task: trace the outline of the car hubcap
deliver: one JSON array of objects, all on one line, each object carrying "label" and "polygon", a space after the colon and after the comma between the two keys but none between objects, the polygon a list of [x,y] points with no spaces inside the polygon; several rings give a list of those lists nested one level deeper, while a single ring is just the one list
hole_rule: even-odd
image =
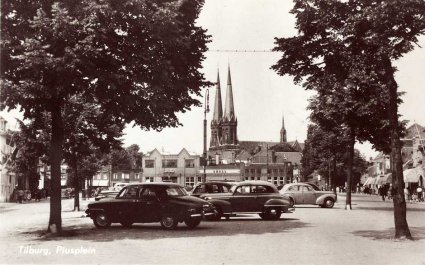
[{"label": "car hubcap", "polygon": [[172,217],[165,217],[164,216],[163,221],[164,226],[169,227],[171,227],[172,226],[174,221]]},{"label": "car hubcap", "polygon": [[97,223],[101,226],[105,226],[107,224],[107,220],[106,216],[102,215],[98,215],[96,218]]},{"label": "car hubcap", "polygon": [[329,200],[326,202],[327,207],[329,207],[333,206],[333,202]]}]

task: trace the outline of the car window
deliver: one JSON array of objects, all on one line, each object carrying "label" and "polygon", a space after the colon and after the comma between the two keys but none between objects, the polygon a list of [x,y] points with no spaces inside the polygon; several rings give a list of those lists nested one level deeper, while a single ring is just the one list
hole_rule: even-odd
[{"label": "car window", "polygon": [[178,196],[183,196],[187,195],[187,193],[183,188],[177,187],[168,187],[166,190],[167,196],[175,197]]},{"label": "car window", "polygon": [[222,187],[222,191],[225,193],[231,192],[231,187],[223,185]]},{"label": "car window", "polygon": [[211,184],[211,193],[220,193],[220,190],[218,185],[217,184],[213,184],[212,186]]},{"label": "car window", "polygon": [[244,194],[250,193],[250,186],[240,186],[236,188],[235,193]]},{"label": "car window", "polygon": [[205,184],[203,184],[198,186],[197,186],[194,192],[195,193],[206,193],[206,191]]},{"label": "car window", "polygon": [[268,186],[260,185],[261,186],[257,186],[253,187],[252,192],[253,193],[274,193],[274,192],[273,188],[272,188]]},{"label": "car window", "polygon": [[136,199],[138,194],[138,187],[136,186],[132,187],[127,187],[123,189],[122,190],[120,194],[119,193],[119,198],[123,198]]},{"label": "car window", "polygon": [[300,187],[303,192],[307,192],[313,190],[308,186],[302,186]]},{"label": "car window", "polygon": [[299,186],[298,185],[294,185],[289,187],[288,186],[288,191],[298,191],[299,190]]},{"label": "car window", "polygon": [[152,188],[148,187],[146,188],[144,188],[141,192],[141,196],[139,197],[144,198],[152,198],[156,197],[156,192]]}]

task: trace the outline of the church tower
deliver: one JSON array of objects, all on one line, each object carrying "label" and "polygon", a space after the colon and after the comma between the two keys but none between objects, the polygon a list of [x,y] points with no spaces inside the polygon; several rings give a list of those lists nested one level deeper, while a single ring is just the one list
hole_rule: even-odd
[{"label": "church tower", "polygon": [[280,143],[286,143],[287,141],[286,135],[286,131],[284,123],[284,118],[282,115],[282,127],[280,131]]},{"label": "church tower", "polygon": [[219,73],[217,75],[216,93],[215,98],[214,109],[213,118],[211,122],[211,134],[210,145],[210,149],[214,149],[220,146],[221,142],[222,133],[221,126],[221,122],[223,114],[222,111],[222,104],[221,91]]},{"label": "church tower", "polygon": [[225,108],[222,120],[222,137],[221,144],[226,146],[228,148],[233,146],[238,145],[237,132],[237,119],[235,115],[234,108],[233,96],[231,79],[230,66],[228,68],[228,73],[227,86],[226,97]]}]

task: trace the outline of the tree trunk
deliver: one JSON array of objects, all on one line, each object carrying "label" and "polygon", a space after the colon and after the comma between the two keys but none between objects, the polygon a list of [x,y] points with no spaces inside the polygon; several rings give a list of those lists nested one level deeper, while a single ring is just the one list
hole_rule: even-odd
[{"label": "tree trunk", "polygon": [[80,183],[78,173],[78,165],[76,156],[75,154],[73,163],[74,165],[74,211],[80,211],[80,203],[79,199]]},{"label": "tree trunk", "polygon": [[346,201],[346,205],[345,209],[347,210],[351,210],[352,209],[351,200],[351,192],[352,188],[351,186],[353,171],[354,152],[355,138],[355,128],[350,128],[349,131],[349,144],[348,149],[349,147],[348,167],[347,182]]},{"label": "tree trunk", "polygon": [[393,198],[395,230],[395,238],[401,238],[412,239],[406,217],[406,202],[404,196],[404,190],[405,184],[403,178],[403,174],[399,128],[398,113],[398,100],[397,83],[394,78],[394,69],[389,58],[384,58],[385,75],[387,82],[387,86],[389,90],[390,99],[389,106],[389,121],[391,133],[391,157],[392,185],[396,192]]},{"label": "tree trunk", "polygon": [[51,186],[50,209],[50,215],[48,228],[48,232],[55,233],[59,233],[62,231],[61,212],[61,171],[62,149],[64,135],[63,122],[61,114],[61,108],[59,102],[53,102],[51,109],[51,124],[52,128],[51,139],[50,158],[51,168]]},{"label": "tree trunk", "polygon": [[331,174],[332,182],[332,189],[335,195],[336,193],[337,195],[336,188],[336,178],[337,166],[336,155],[333,156],[332,167],[332,176]]}]

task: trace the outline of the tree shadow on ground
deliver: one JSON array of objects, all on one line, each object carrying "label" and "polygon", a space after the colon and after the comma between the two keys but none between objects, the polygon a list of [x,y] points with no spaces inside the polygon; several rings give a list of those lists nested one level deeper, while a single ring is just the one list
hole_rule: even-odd
[{"label": "tree shadow on ground", "polygon": [[[372,239],[373,240],[396,240],[394,237],[395,233],[395,229],[393,228],[388,228],[390,229],[382,230],[366,230],[354,231],[353,233],[354,235]],[[410,227],[410,231],[412,236],[415,240],[424,240],[425,238],[425,227]]]},{"label": "tree shadow on ground", "polygon": [[[366,210],[381,211],[394,211],[394,208],[392,206],[386,207],[368,207],[358,206],[360,207],[356,207],[356,209]],[[408,207],[407,210],[407,212],[424,212],[424,208],[418,208]]]},{"label": "tree shadow on ground", "polygon": [[203,221],[197,228],[191,229],[187,227],[184,223],[179,223],[178,227],[174,230],[164,230],[159,223],[141,224],[135,224],[130,228],[125,228],[119,224],[113,224],[107,229],[103,229],[95,228],[93,224],[84,224],[77,226],[70,226],[64,227],[64,233],[59,236],[55,236],[48,234],[41,230],[21,233],[20,234],[32,237],[37,241],[83,240],[97,242],[106,242],[127,239],[136,239],[151,240],[167,238],[195,238],[213,236],[252,235],[257,235],[269,233],[275,233],[288,232],[294,229],[307,227],[310,225],[293,218],[282,218],[276,221],[266,221],[259,219],[236,217],[227,221],[225,220],[215,222]]}]

